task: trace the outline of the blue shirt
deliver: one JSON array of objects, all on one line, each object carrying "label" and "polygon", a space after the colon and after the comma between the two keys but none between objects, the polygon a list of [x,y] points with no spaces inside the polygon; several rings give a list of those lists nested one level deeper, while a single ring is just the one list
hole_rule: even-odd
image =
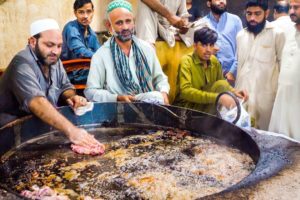
[{"label": "blue shirt", "polygon": [[76,20],[67,23],[64,28],[62,33],[63,37],[63,42],[61,58],[63,60],[67,60],[79,58],[91,58],[96,51],[97,51],[100,46],[99,42],[98,41],[96,33],[90,28],[90,25],[88,28],[88,34],[85,38],[84,35],[85,28]]},{"label": "blue shirt", "polygon": [[210,24],[211,28],[215,30],[218,34],[218,39],[216,43],[217,45],[220,49],[217,54],[217,57],[222,66],[224,74],[225,73],[230,72],[234,74],[236,76],[237,69],[237,65],[236,42],[236,37],[239,31],[242,30],[242,23],[239,17],[230,13],[226,12],[221,15],[219,21],[217,21],[211,12],[202,19],[206,21]]}]

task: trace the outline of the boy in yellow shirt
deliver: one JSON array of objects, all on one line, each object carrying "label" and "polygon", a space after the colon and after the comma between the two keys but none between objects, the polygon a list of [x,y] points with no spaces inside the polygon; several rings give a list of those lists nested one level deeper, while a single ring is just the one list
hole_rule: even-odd
[{"label": "boy in yellow shirt", "polygon": [[[195,31],[194,37],[194,52],[183,57],[181,60],[179,71],[176,98],[174,104],[180,106],[197,110],[213,114],[215,114],[215,102],[219,93],[229,91],[238,97],[246,100],[248,99],[248,95],[246,91],[237,91],[233,88],[230,85],[223,76],[222,70],[222,66],[214,55],[215,46],[218,36],[216,32],[207,27]],[[220,100],[220,103],[227,107],[234,105],[233,99],[227,95],[223,95]]]}]

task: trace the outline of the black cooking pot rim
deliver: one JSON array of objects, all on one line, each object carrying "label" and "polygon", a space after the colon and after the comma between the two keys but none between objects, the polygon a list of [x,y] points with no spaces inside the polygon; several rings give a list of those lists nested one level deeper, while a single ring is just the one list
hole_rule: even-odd
[{"label": "black cooking pot rim", "polygon": [[[86,114],[80,117],[74,115],[72,109],[65,107],[58,108],[60,112],[76,125],[88,127],[97,124],[104,124],[109,126],[111,124],[118,124],[151,123],[151,124],[184,129],[206,135],[222,141],[227,145],[233,146],[250,155],[256,164],[254,171],[240,182],[222,192],[222,193],[234,190],[255,184],[264,179],[272,176],[278,172],[291,162],[288,153],[287,149],[295,144],[287,139],[278,137],[257,134],[255,130],[250,131],[246,131],[230,123],[209,114],[174,106],[160,106],[144,103],[95,103],[93,111]],[[1,157],[12,148],[36,136],[55,130],[35,117],[28,117],[24,120],[20,120],[11,126],[0,129],[0,153]]]}]

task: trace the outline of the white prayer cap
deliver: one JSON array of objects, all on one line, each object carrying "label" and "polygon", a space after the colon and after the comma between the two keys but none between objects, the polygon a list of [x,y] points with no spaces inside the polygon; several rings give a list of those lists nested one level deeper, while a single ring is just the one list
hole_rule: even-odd
[{"label": "white prayer cap", "polygon": [[43,19],[37,20],[32,23],[30,27],[30,36],[33,36],[39,33],[49,30],[58,30],[60,29],[58,24],[54,19],[46,18],[48,19]]}]

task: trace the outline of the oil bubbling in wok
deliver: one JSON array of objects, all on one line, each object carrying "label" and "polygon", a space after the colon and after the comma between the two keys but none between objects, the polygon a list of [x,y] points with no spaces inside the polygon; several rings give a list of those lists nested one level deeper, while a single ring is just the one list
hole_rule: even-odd
[{"label": "oil bubbling in wok", "polygon": [[67,196],[71,199],[78,199],[85,196],[102,199],[195,199],[219,192],[237,183],[250,174],[255,166],[250,156],[234,148],[219,144],[219,142],[210,138],[196,137],[190,132],[174,129],[151,129],[131,127],[117,128],[98,128],[93,131],[98,139],[106,144],[106,153],[101,156],[88,156],[74,154],[59,133],[46,135],[41,139],[25,145],[16,151],[3,166],[16,166],[9,171],[9,176],[1,178],[1,183],[18,192],[31,188],[36,185],[40,187],[47,186],[59,193]]}]

